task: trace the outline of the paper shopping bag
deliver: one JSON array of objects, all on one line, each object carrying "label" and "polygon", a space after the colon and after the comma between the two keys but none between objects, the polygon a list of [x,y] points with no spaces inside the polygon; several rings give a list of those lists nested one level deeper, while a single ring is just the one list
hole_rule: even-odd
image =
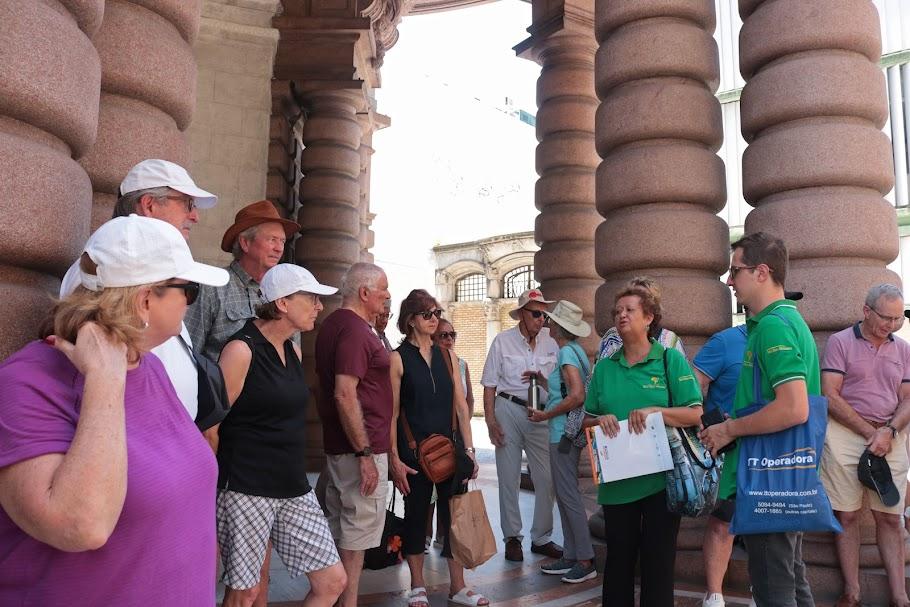
[{"label": "paper shopping bag", "polygon": [[451,523],[449,542],[454,560],[467,568],[472,569],[484,563],[497,553],[496,544],[490,523],[488,519],[482,492],[478,490],[473,490],[460,495],[453,496],[450,501]]}]

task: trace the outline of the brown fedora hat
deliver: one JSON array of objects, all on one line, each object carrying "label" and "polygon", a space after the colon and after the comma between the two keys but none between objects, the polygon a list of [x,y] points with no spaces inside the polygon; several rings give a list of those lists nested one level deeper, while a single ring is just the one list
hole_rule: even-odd
[{"label": "brown fedora hat", "polygon": [[243,207],[236,215],[234,223],[224,233],[221,245],[221,249],[226,252],[231,252],[235,240],[240,233],[253,226],[265,223],[276,222],[282,225],[288,239],[302,227],[296,222],[282,218],[273,204],[267,200],[262,200]]}]

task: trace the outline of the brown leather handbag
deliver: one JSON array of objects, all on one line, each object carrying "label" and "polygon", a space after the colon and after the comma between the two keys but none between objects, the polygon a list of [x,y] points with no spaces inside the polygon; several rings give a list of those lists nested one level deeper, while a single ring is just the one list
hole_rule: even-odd
[{"label": "brown leather handbag", "polygon": [[457,426],[454,377],[452,356],[450,352],[446,351],[447,361],[453,385],[452,420],[452,438],[437,433],[432,434],[418,443],[416,442],[406,418],[403,408],[399,410],[408,446],[412,451],[416,449],[418,463],[425,476],[435,484],[451,479],[455,472],[456,459],[454,438]]}]

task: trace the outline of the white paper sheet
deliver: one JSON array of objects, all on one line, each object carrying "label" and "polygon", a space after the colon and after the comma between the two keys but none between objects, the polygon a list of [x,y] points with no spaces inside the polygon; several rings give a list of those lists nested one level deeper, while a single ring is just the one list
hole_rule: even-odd
[{"label": "white paper sheet", "polygon": [[614,438],[608,437],[599,426],[587,427],[589,453],[596,483],[603,483],[646,475],[673,469],[673,463],[668,440],[661,412],[655,412],[646,417],[646,429],[641,435],[630,432],[627,420],[619,421],[620,433]]}]

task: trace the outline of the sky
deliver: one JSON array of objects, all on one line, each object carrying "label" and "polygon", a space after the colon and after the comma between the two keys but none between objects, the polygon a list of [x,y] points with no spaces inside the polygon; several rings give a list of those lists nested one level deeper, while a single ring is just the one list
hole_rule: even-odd
[{"label": "sky", "polygon": [[[531,23],[531,5],[517,0],[502,0],[478,7],[405,18],[399,26],[400,40],[386,55],[381,73],[383,86],[376,91],[379,112],[391,117],[391,126],[374,134],[370,202],[371,212],[377,213],[372,228],[376,235],[373,251],[376,263],[387,270],[394,310],[412,288],[424,288],[434,294],[435,284],[432,246],[462,242],[499,234],[534,230],[535,139],[535,128],[506,113],[508,97],[514,109],[536,114],[535,90],[540,68],[535,62],[518,58],[511,48],[528,37],[526,29]],[[397,333],[389,326],[390,337]]]}]

